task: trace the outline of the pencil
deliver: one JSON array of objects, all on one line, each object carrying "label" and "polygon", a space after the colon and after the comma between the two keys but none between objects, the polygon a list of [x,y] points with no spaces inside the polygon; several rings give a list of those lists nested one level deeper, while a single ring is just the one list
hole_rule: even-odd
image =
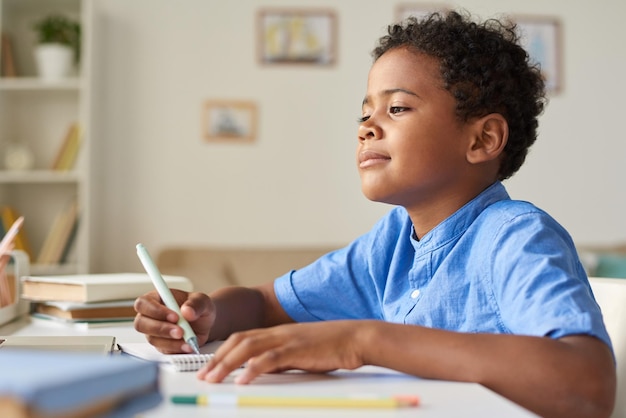
[{"label": "pencil", "polygon": [[190,404],[202,406],[226,406],[249,407],[289,407],[296,408],[300,407],[309,408],[371,408],[390,409],[408,407],[415,407],[419,405],[419,397],[412,395],[377,396],[319,396],[276,396],[221,394],[212,394],[208,395],[173,395],[170,399],[173,404]]},{"label": "pencil", "polygon": [[168,308],[174,311],[178,314],[178,325],[183,329],[184,333],[183,339],[193,350],[196,354],[200,354],[199,350],[197,337],[186,319],[182,315],[180,308],[171,291],[168,287],[156,265],[143,244],[140,243],[136,245],[137,254],[146,271],[151,279],[156,289],[164,303]]}]

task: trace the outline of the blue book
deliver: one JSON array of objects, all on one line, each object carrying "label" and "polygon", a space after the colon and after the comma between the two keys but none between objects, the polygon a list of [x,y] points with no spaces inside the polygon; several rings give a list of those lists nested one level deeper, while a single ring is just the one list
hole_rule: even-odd
[{"label": "blue book", "polygon": [[114,355],[104,356],[96,354],[4,349],[0,351],[0,409],[2,417],[29,418],[68,417],[76,418],[91,417],[126,418],[156,406],[161,400],[158,384],[159,369],[156,363],[141,361],[130,357]]}]

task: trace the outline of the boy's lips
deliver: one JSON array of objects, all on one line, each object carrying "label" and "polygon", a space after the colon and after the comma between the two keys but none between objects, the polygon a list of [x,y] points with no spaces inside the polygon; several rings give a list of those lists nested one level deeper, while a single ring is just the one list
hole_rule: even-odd
[{"label": "boy's lips", "polygon": [[378,152],[370,150],[362,150],[358,155],[359,168],[366,168],[377,164],[386,162],[392,159],[388,156]]}]

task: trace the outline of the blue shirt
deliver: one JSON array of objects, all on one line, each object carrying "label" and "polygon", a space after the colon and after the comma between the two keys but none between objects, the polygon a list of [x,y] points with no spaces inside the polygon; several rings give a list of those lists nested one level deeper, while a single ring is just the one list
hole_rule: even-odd
[{"label": "blue shirt", "polygon": [[497,182],[445,220],[418,241],[414,237],[413,226],[405,208],[395,207],[368,232],[344,248],[327,254],[308,266],[280,277],[275,281],[274,288],[279,302],[292,319],[299,322],[340,319],[376,319],[463,332],[479,332],[558,337],[575,334],[593,335],[611,346],[599,307],[595,301],[571,237],[552,217],[528,202],[511,200],[502,184]]}]

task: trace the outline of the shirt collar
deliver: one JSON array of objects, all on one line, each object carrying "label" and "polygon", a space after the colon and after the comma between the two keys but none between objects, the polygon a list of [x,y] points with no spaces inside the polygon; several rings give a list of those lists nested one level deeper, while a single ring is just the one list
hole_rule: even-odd
[{"label": "shirt collar", "polygon": [[417,253],[423,253],[431,251],[441,246],[454,239],[466,231],[469,227],[484,210],[493,203],[510,198],[505,188],[501,182],[497,181],[491,185],[482,192],[451,215],[430,231],[420,240],[415,239],[415,231],[413,225],[411,229],[411,242]]}]

